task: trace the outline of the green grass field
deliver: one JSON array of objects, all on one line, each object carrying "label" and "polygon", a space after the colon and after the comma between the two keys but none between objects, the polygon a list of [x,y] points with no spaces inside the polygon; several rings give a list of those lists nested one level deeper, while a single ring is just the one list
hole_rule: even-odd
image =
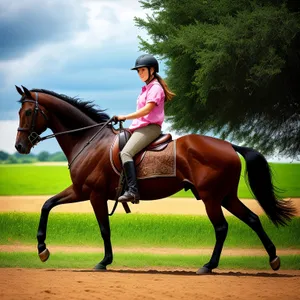
[{"label": "green grass field", "polygon": [[[116,214],[110,218],[111,224],[113,246],[124,247],[156,247],[191,248],[200,249],[206,247],[213,247],[215,240],[214,231],[210,222],[206,216],[144,215],[139,214],[131,215]],[[4,165],[0,165],[0,195],[49,195],[56,194],[70,185],[69,169],[65,166]],[[51,212],[49,219],[46,242],[51,252],[51,245],[86,246],[97,246],[102,247],[103,243],[94,214],[67,214]],[[0,267],[53,268],[86,268],[90,269],[102,258],[102,254],[88,253],[55,253],[46,264],[42,264],[39,260],[36,253],[10,253],[0,252]],[[14,244],[21,245],[36,245],[36,236],[40,213],[0,213],[0,245]],[[197,268],[209,260],[209,256],[205,255],[198,256],[192,255],[157,255],[146,253],[140,254],[134,253],[115,253],[113,267],[150,267],[162,266],[166,267]],[[300,249],[300,218],[296,218],[286,227],[277,228],[264,216],[260,218],[266,231],[278,249],[283,248]],[[299,180],[300,176],[300,164],[271,164],[274,175],[274,182],[280,189],[284,190],[283,197],[300,197],[300,191]],[[226,217],[229,224],[228,236],[224,247],[249,249],[254,248],[262,248],[261,242],[253,231],[240,221],[233,217]],[[221,257],[220,267],[230,269],[269,269],[268,256],[258,257],[225,257]],[[282,257],[282,269],[300,269],[300,255],[288,255]],[[239,198],[248,198],[252,197],[244,181],[242,172],[239,188]],[[190,192],[178,192],[174,197],[194,197]]]},{"label": "green grass field", "polygon": [[56,194],[68,187],[71,183],[68,167],[66,166],[40,166],[22,164],[18,165],[0,165],[0,195],[49,195]]},{"label": "green grass field", "polygon": [[[126,253],[115,252],[112,267],[117,268],[157,267],[198,268],[209,260],[210,255],[152,254],[150,248],[169,247],[181,249],[188,248],[200,249],[205,248],[213,248],[214,242],[214,232],[208,219],[202,216],[130,215],[116,214],[111,218],[112,240],[113,247],[126,247],[130,248],[143,247],[150,249],[142,253]],[[51,253],[51,246],[58,245],[79,246],[83,247],[97,246],[103,249],[103,244],[95,218],[93,214],[68,214],[58,213],[50,215],[46,243]],[[103,250],[98,253],[60,253],[57,249],[46,263],[41,263],[36,252],[0,252],[0,267],[45,268],[83,268],[91,269],[103,258]],[[40,214],[34,213],[0,213],[0,245],[36,245],[36,233]],[[288,227],[276,228],[263,216],[262,223],[266,231],[276,245],[279,253],[281,249],[300,249],[300,218],[295,218]],[[263,249],[262,244],[254,233],[245,225],[233,217],[228,217],[229,228],[228,237],[225,243],[224,248],[238,248],[251,249],[256,248]],[[220,269],[256,269],[261,270],[270,269],[267,254],[262,256],[221,256]],[[281,255],[282,269],[300,270],[300,255]]]},{"label": "green grass field", "polygon": [[[130,215],[116,214],[110,218],[111,226],[112,242],[114,246],[125,247],[160,247],[191,248],[212,247],[215,242],[215,234],[212,225],[206,216],[149,215],[135,214]],[[94,214],[79,214],[51,213],[49,219],[46,242],[51,249],[51,245],[96,246],[102,246],[103,243]],[[39,213],[0,213],[0,244],[26,244],[35,245],[39,217]],[[276,228],[266,217],[261,217],[262,223],[267,233],[278,248],[289,248],[300,249],[300,218],[294,218],[289,224],[289,226]],[[232,248],[262,248],[262,245],[256,234],[246,225],[234,217],[227,217],[229,228],[225,246]]]},{"label": "green grass field", "polygon": [[[47,166],[25,165],[0,165],[0,195],[54,195],[66,188],[71,184],[69,173],[67,166]],[[300,164],[292,164],[270,163],[273,173],[273,182],[279,189],[283,190],[282,197],[300,197],[300,186],[299,182],[300,174]],[[242,171],[239,187],[239,198],[253,198],[244,180],[244,172]],[[193,197],[191,192],[180,191],[180,192],[174,195],[174,197]]]}]

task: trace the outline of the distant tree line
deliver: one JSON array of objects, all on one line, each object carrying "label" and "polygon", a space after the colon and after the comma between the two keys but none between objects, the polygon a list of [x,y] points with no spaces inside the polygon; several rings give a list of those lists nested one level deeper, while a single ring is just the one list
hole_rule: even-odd
[{"label": "distant tree line", "polygon": [[51,154],[46,151],[43,151],[36,155],[34,154],[23,155],[18,153],[10,154],[6,152],[2,151],[0,151],[0,164],[16,164],[25,163],[46,162],[62,162],[67,161],[66,157],[63,152],[58,152]]}]

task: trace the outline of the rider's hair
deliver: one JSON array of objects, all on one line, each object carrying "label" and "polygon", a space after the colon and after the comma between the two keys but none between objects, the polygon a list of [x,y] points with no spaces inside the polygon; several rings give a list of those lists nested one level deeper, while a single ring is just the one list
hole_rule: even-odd
[{"label": "rider's hair", "polygon": [[156,73],[154,75],[157,79],[162,87],[164,91],[165,95],[165,101],[170,101],[176,94],[171,91],[167,84],[161,76]]}]

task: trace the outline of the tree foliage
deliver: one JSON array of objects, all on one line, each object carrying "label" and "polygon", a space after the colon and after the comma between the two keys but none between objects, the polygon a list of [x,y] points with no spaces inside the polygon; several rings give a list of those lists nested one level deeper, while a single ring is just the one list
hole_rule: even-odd
[{"label": "tree foliage", "polygon": [[0,151],[0,161],[5,160],[7,160],[9,156],[9,154],[3,151]]},{"label": "tree foliage", "polygon": [[137,26],[146,29],[149,35],[149,40],[140,38],[141,49],[159,56],[166,60],[168,84],[177,96],[166,107],[167,116],[174,129],[180,132],[188,131],[206,134],[210,132],[222,138],[252,146],[266,154],[273,154],[277,152],[292,157],[300,155],[300,25],[299,8],[294,1],[266,0],[253,1],[245,0],[236,1],[228,0],[201,1],[197,0],[146,0],[140,2],[143,8],[152,11],[145,19],[135,18]]},{"label": "tree foliage", "polygon": [[30,154],[24,155],[17,152],[13,154],[10,154],[6,152],[2,151],[0,151],[0,164],[19,164],[26,163],[47,162],[65,162],[68,160],[63,152],[59,152],[53,153],[51,154],[46,151],[43,151],[36,155],[34,154]]},{"label": "tree foliage", "polygon": [[44,151],[40,152],[37,156],[38,160],[42,162],[50,161],[49,160],[49,153],[47,151]]}]

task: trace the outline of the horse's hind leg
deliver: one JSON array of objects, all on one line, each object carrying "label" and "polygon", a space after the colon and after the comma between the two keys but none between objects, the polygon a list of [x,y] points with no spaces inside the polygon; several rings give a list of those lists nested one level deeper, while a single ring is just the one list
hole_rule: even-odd
[{"label": "horse's hind leg", "polygon": [[81,199],[74,193],[73,186],[71,186],[66,189],[60,193],[47,200],[44,204],[41,210],[40,222],[39,223],[37,236],[38,244],[38,251],[41,261],[45,262],[49,257],[50,253],[45,244],[47,227],[49,213],[52,208],[58,205],[69,203],[84,201],[85,201],[85,199]]},{"label": "horse's hind leg", "polygon": [[275,246],[270,239],[264,230],[261,224],[259,217],[255,214],[249,209],[239,200],[237,196],[228,196],[223,200],[222,205],[226,209],[245,223],[252,229],[254,230],[260,239],[264,246],[269,256],[269,261],[271,266],[273,270],[278,270],[280,267],[280,259],[276,254],[276,250]]},{"label": "horse's hind leg", "polygon": [[212,201],[204,201],[205,205],[208,216],[214,227],[215,231],[216,241],[212,256],[209,262],[207,263],[201,268],[197,272],[197,274],[204,274],[211,273],[212,269],[216,268],[218,266],[223,246],[225,240],[227,235],[228,228],[228,224],[224,217],[221,207],[221,205],[217,205]]}]

